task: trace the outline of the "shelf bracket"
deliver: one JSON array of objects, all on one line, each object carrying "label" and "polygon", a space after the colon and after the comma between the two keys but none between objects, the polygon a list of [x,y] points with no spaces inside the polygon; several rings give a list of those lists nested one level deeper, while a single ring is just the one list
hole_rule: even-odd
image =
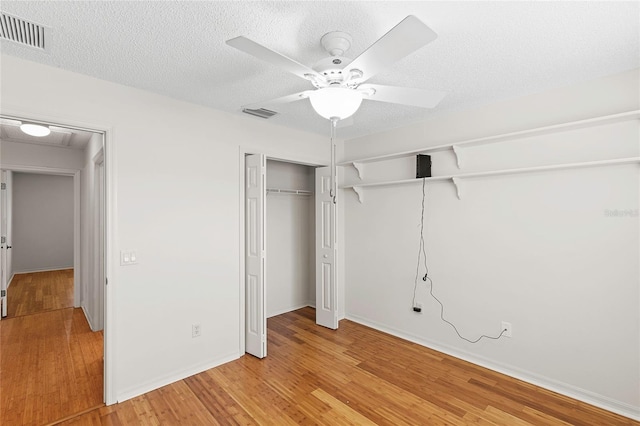
[{"label": "shelf bracket", "polygon": [[362,188],[358,186],[355,186],[351,187],[358,197],[358,201],[362,204],[364,201],[364,193],[363,188]]},{"label": "shelf bracket", "polygon": [[364,177],[364,163],[354,162],[352,164],[355,169],[356,169],[359,179],[362,180]]},{"label": "shelf bracket", "polygon": [[462,153],[463,149],[460,146],[456,145],[452,145],[452,149],[456,157],[456,160],[458,169],[461,169],[462,167]]},{"label": "shelf bracket", "polygon": [[461,183],[462,183],[460,178],[454,177],[452,177],[452,181],[454,185],[456,188],[457,197],[460,201],[461,199],[461,190],[462,192]]}]

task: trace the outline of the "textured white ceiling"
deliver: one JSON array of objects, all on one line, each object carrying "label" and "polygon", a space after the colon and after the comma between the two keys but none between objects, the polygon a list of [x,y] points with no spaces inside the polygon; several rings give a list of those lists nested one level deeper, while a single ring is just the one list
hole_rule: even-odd
[{"label": "textured white ceiling", "polygon": [[16,120],[10,119],[0,118],[0,140],[10,142],[25,143],[41,145],[60,148],[67,148],[81,150],[85,149],[93,134],[94,133],[78,130],[53,126],[49,126],[51,131],[49,135],[42,137],[36,137],[23,133],[20,129],[21,122]]},{"label": "textured white ceiling", "polygon": [[[534,93],[639,67],[640,63],[640,2],[348,2],[326,1],[277,2],[165,1],[3,1],[0,5],[2,11],[51,27],[52,40],[48,54],[3,40],[0,46],[4,53],[239,114],[240,106],[312,88],[310,84],[299,78],[227,46],[224,40],[243,35],[309,66],[326,56],[320,45],[320,37],[327,32],[337,30],[348,32],[353,36],[353,45],[345,56],[354,58],[407,15],[416,15],[440,35],[438,39],[369,80],[374,83],[448,91],[448,95],[436,109],[430,110],[365,100],[354,118],[354,125],[340,128],[338,137],[350,138],[408,124],[434,115]],[[328,135],[330,124],[312,111],[307,99],[298,102],[271,108],[281,113],[269,120],[280,125]]]}]

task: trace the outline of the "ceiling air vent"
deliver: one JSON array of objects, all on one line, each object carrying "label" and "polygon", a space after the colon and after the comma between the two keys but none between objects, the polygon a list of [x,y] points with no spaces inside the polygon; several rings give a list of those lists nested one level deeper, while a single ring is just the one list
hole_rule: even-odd
[{"label": "ceiling air vent", "polygon": [[48,32],[47,28],[41,25],[33,23],[5,13],[1,11],[0,16],[0,39],[12,41],[24,45],[43,50],[46,50],[45,36]]},{"label": "ceiling air vent", "polygon": [[266,119],[270,118],[279,113],[266,109],[262,108],[258,109],[253,109],[243,108],[242,110],[244,113]]}]

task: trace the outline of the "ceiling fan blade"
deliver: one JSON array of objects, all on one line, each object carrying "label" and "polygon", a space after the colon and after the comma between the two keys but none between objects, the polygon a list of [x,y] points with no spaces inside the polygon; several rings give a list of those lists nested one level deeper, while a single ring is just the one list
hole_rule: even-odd
[{"label": "ceiling fan blade", "polygon": [[309,92],[313,92],[313,90],[308,90],[306,91],[300,92],[277,98],[247,105],[245,105],[241,108],[246,109],[254,109],[259,108],[265,106],[269,106],[287,103],[309,98]]},{"label": "ceiling fan blade", "polygon": [[363,94],[363,99],[407,105],[425,108],[433,108],[438,105],[441,100],[446,96],[447,92],[434,90],[430,90],[389,86],[373,84],[364,84],[359,86],[357,90]]},{"label": "ceiling fan blade", "polygon": [[417,50],[437,38],[437,34],[415,16],[409,15],[383,36],[349,64],[346,68],[350,70],[356,69],[362,72],[362,76],[352,78],[352,81],[360,83],[364,82],[390,65]]},{"label": "ceiling fan blade", "polygon": [[296,75],[306,80],[310,80],[314,78],[320,81],[325,81],[324,77],[312,69],[293,60],[279,53],[265,47],[243,36],[241,36],[225,41],[228,45],[255,57],[278,67]]}]

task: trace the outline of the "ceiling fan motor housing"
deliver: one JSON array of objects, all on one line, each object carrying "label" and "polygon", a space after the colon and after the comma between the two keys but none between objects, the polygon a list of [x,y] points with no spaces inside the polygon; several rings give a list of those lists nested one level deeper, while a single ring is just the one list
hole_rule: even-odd
[{"label": "ceiling fan motor housing", "polygon": [[325,34],[321,39],[321,44],[326,51],[332,56],[342,56],[350,47],[352,43],[352,37],[347,33],[339,31],[334,31]]},{"label": "ceiling fan motor housing", "polygon": [[330,56],[319,61],[311,68],[326,78],[329,83],[343,82],[349,75],[343,75],[343,68],[350,63],[352,59],[339,56]]}]

